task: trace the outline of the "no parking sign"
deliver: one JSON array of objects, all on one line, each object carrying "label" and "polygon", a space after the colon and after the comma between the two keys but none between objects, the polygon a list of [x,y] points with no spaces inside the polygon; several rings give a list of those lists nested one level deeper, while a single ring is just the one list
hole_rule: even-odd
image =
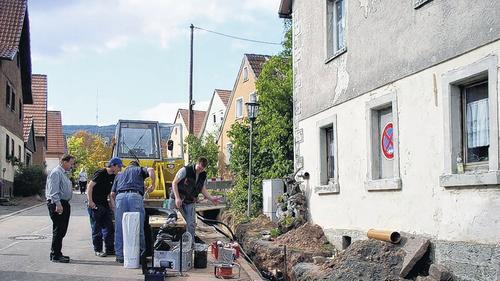
[{"label": "no parking sign", "polygon": [[381,138],[381,147],[382,153],[387,160],[392,160],[394,157],[394,153],[393,132],[393,123],[389,121],[384,127],[382,131]]}]

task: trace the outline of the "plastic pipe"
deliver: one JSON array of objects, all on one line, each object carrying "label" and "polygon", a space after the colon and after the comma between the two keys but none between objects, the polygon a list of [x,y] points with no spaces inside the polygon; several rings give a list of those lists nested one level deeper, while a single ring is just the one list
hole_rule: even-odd
[{"label": "plastic pipe", "polygon": [[400,236],[399,232],[394,231],[382,230],[378,230],[370,229],[367,233],[368,238],[389,242],[395,244],[399,243],[401,239],[401,234]]}]

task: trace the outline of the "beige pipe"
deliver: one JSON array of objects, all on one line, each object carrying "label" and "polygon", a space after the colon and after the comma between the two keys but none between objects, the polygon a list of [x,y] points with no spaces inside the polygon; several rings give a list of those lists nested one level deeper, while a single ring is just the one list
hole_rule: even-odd
[{"label": "beige pipe", "polygon": [[396,231],[378,230],[370,229],[367,234],[368,238],[370,238],[379,240],[389,242],[396,244],[400,242],[401,238],[401,236],[398,231],[397,233]]}]

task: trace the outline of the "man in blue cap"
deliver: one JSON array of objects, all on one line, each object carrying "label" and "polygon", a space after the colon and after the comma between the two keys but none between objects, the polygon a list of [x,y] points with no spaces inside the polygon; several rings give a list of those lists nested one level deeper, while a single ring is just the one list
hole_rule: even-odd
[{"label": "man in blue cap", "polygon": [[[112,210],[114,207],[114,200],[109,200],[112,187],[116,175],[121,171],[123,164],[120,158],[114,157],[108,163],[106,167],[95,172],[92,179],[89,183],[87,188],[88,210],[91,220],[92,234],[92,238],[95,255],[101,257],[105,257],[108,255],[114,255],[114,226],[112,220]],[[105,251],[103,251],[103,241],[104,239]]]}]

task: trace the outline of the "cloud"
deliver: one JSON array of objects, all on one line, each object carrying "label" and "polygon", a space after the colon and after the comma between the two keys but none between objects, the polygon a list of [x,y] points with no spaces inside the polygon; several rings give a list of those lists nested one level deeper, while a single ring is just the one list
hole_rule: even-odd
[{"label": "cloud", "polygon": [[31,35],[33,43],[33,55],[35,59],[56,58],[61,56],[89,52],[103,53],[115,49],[125,47],[129,44],[137,43],[164,48],[168,48],[174,40],[181,36],[186,36],[190,23],[217,28],[227,23],[257,22],[263,13],[276,13],[280,0],[254,0],[241,2],[232,0],[188,0],[184,1],[170,0],[73,0],[71,1],[36,1],[30,7]]},{"label": "cloud", "polygon": [[[146,109],[139,112],[139,119],[145,120],[149,120],[158,121],[166,123],[173,123],[178,109],[181,108],[187,108],[188,103],[161,103],[151,108]],[[202,101],[197,103],[194,107],[195,110],[201,110],[206,111],[209,105],[209,101]]]}]

